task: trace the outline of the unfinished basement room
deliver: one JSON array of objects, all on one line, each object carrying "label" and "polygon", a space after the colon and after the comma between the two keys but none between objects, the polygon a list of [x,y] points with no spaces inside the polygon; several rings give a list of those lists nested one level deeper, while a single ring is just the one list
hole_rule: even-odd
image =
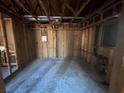
[{"label": "unfinished basement room", "polygon": [[0,0],[0,93],[124,93],[124,4],[123,0]]}]

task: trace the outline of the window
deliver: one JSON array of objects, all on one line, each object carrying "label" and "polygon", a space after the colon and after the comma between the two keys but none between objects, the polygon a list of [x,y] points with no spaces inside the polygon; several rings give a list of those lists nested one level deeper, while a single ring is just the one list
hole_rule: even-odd
[{"label": "window", "polygon": [[47,42],[47,36],[42,36],[42,42]]}]

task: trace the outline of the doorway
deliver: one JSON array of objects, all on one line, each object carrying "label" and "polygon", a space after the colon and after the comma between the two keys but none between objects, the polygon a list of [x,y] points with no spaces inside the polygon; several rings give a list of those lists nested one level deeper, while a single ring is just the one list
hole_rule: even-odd
[{"label": "doorway", "polygon": [[12,19],[9,17],[3,14],[1,14],[0,17],[0,66],[3,78],[4,79],[8,78],[10,75],[11,75],[18,69],[17,64],[16,57],[15,48],[14,37],[13,32]]}]

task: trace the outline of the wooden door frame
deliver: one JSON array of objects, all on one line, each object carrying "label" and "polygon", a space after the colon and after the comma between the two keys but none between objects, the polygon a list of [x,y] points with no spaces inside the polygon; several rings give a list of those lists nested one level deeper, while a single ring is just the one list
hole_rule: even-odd
[{"label": "wooden door frame", "polygon": [[9,52],[9,48],[8,44],[7,35],[5,24],[3,17],[3,15],[4,14],[0,13],[0,21],[1,29],[0,27],[3,37],[4,44],[6,51],[6,56],[7,62],[9,73],[10,74],[12,74],[12,70],[10,61]]}]

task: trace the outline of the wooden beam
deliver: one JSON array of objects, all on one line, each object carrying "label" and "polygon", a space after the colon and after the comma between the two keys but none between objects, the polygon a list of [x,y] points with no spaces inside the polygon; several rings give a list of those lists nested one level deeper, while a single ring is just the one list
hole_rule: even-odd
[{"label": "wooden beam", "polygon": [[0,1],[0,7],[5,7],[9,9],[11,12],[16,12],[12,10],[8,8],[9,7],[2,1]]},{"label": "wooden beam", "polygon": [[[90,0],[87,0],[86,2],[82,4],[82,5],[75,15],[74,17],[76,17],[82,12],[85,7],[89,4]],[[72,21],[75,19],[72,19],[71,22],[72,24]]]},{"label": "wooden beam", "polygon": [[89,4],[90,0],[87,0],[86,2],[82,4],[82,5],[75,15],[76,18],[81,12],[82,12],[85,7]]},{"label": "wooden beam", "polygon": [[46,7],[45,8],[44,4],[42,0],[38,0],[39,4],[43,10],[46,16],[48,16],[48,13]]},{"label": "wooden beam", "polygon": [[33,12],[35,15],[36,13],[38,8],[38,4],[37,4]]},{"label": "wooden beam", "polygon": [[22,16],[17,14],[13,11],[9,9],[8,8],[7,6],[3,5],[1,1],[0,2],[0,12],[4,13],[9,16],[18,18],[19,19],[25,22],[25,23],[29,22],[27,23],[32,22],[28,20]]},{"label": "wooden beam", "polygon": [[15,0],[11,0],[11,3],[17,12],[18,10],[19,12],[20,8],[14,1]]},{"label": "wooden beam", "polygon": [[18,4],[21,8],[25,9],[23,10],[25,11],[29,14],[32,15],[32,13],[28,10],[27,10],[23,4],[18,0],[14,0],[16,4]]},{"label": "wooden beam", "polygon": [[55,15],[55,11],[56,12],[53,6],[53,4],[51,0],[49,1],[50,7],[50,13],[51,15]]},{"label": "wooden beam", "polygon": [[31,9],[32,13],[33,12],[33,8],[31,7],[32,5],[31,0],[27,0],[29,1],[26,0],[27,3],[29,3],[29,5]]},{"label": "wooden beam", "polygon": [[61,14],[60,12],[62,11],[58,10],[59,8],[56,3],[58,3],[54,0],[51,2],[52,10],[54,12],[54,16],[58,15],[62,15]]},{"label": "wooden beam", "polygon": [[45,15],[43,11],[42,12],[42,7],[40,5],[38,0],[35,1],[37,1],[37,5],[35,6],[35,10],[33,10],[33,13],[35,13],[37,7],[38,10],[38,7],[41,15]]},{"label": "wooden beam", "polygon": [[[101,8],[99,8],[91,14],[87,16],[86,20],[87,19],[94,15],[94,14],[96,14],[96,13],[101,13],[101,10],[103,12],[103,10],[105,7],[108,7],[111,4],[116,1],[115,0],[111,0],[110,2],[106,2],[103,6],[101,6]],[[120,4],[122,1],[119,1]],[[113,7],[113,5],[109,7]],[[114,5],[116,5],[114,4]]]},{"label": "wooden beam", "polygon": [[46,7],[45,8],[44,4],[42,0],[38,0],[38,2],[40,6],[43,10],[45,14],[48,18],[48,20],[50,20],[49,16],[49,12],[48,14]]},{"label": "wooden beam", "polygon": [[25,4],[28,8],[29,9],[33,12],[31,5],[32,6],[31,4],[30,6],[28,2],[30,2],[30,0],[26,1],[28,0],[25,0]]},{"label": "wooden beam", "polygon": [[50,15],[51,14],[50,11],[51,13],[50,6],[51,8],[50,1],[51,0],[47,0],[48,2],[47,1],[48,5],[48,8],[47,6],[48,10],[48,14]]},{"label": "wooden beam", "polygon": [[[0,93],[5,93],[5,88],[4,81],[2,77],[2,73],[0,71]],[[1,68],[0,67],[0,69],[1,69]]]},{"label": "wooden beam", "polygon": [[2,12],[0,15],[0,21],[1,31],[3,36],[4,44],[6,51],[5,50],[6,55],[7,63],[9,71],[9,74],[13,73],[12,72],[11,63],[10,63],[9,50],[8,42],[7,38],[7,34],[5,24],[4,22]]},{"label": "wooden beam", "polygon": [[[106,4],[97,10],[93,12],[94,13],[86,17],[86,20],[84,20],[86,23],[87,19],[91,18],[95,19],[93,17],[94,14],[99,14],[101,17],[99,21],[97,22],[93,22],[92,24],[85,26],[84,30],[85,29],[91,27],[91,26],[99,24],[105,21],[109,20],[113,18],[117,18],[120,17],[120,13],[109,17],[103,18],[103,15],[104,11],[106,11],[111,8],[115,9],[113,8],[121,3],[123,2],[121,1],[120,1],[116,3],[107,8],[106,9],[106,10],[103,10],[103,8],[108,7],[105,5],[109,5],[113,2],[108,2],[109,4],[106,3]],[[95,17],[95,16],[94,15],[94,17]]]},{"label": "wooden beam", "polygon": [[75,11],[73,9],[70,5],[66,3],[65,5],[73,14],[74,15],[75,15]]},{"label": "wooden beam", "polygon": [[65,6],[66,0],[62,0],[63,4],[62,6],[62,10],[61,21],[62,21],[64,14],[65,10]]},{"label": "wooden beam", "polygon": [[62,12],[62,16],[64,16],[65,7],[66,1],[67,0],[61,0],[63,1]]},{"label": "wooden beam", "polygon": [[44,15],[44,12],[43,14],[42,9],[38,3],[38,7],[41,15]]},{"label": "wooden beam", "polygon": [[[10,5],[9,3],[7,7],[10,9],[13,8],[11,9],[15,12],[19,11],[18,10],[18,8],[16,8],[16,6],[12,3],[10,3]],[[15,10],[13,10],[13,9],[14,9]]]},{"label": "wooden beam", "polygon": [[36,21],[40,23],[36,16],[33,15],[30,11],[25,8],[25,7],[19,0],[15,0],[16,3],[22,8],[29,14],[33,16],[36,20]]}]

